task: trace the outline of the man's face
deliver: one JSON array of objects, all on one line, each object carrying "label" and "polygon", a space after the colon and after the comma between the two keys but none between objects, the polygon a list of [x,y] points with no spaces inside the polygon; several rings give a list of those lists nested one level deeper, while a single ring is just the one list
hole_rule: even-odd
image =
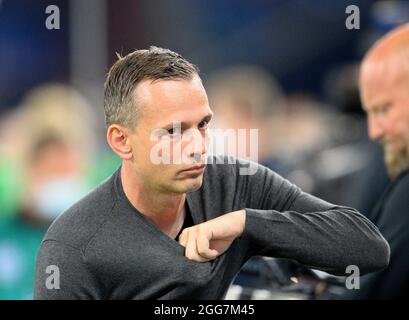
[{"label": "man's face", "polygon": [[384,147],[386,165],[390,176],[394,178],[409,167],[409,71],[399,66],[394,62],[388,63],[388,59],[381,61],[373,59],[365,62],[361,70],[361,77],[360,82],[362,99],[364,108],[367,113],[369,135],[371,139],[380,141]]},{"label": "man's face", "polygon": [[87,190],[87,188],[82,178],[82,174],[84,159],[76,148],[61,141],[53,141],[47,143],[38,150],[32,151],[34,152],[32,161],[29,166],[27,171],[26,192],[23,205],[26,212],[41,223],[49,223],[53,220],[66,209],[83,196]]},{"label": "man's face", "polygon": [[[208,141],[207,127],[212,115],[205,90],[199,77],[195,76],[190,80],[161,80],[155,81],[145,80],[137,85],[135,91],[136,102],[140,108],[134,129],[130,136],[130,140],[133,152],[132,165],[134,169],[144,186],[166,193],[183,193],[197,190],[202,184]],[[194,170],[185,170],[200,165],[204,167]],[[180,124],[180,128],[174,129],[174,123]]]}]

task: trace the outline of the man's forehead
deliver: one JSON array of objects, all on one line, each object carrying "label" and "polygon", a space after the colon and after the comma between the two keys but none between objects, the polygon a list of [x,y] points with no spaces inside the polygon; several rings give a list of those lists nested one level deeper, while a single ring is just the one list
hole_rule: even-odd
[{"label": "man's forehead", "polygon": [[200,78],[197,76],[191,79],[178,79],[176,80],[162,79],[155,81],[149,80],[145,80],[139,83],[135,89],[134,96],[136,102],[140,109],[142,116],[158,120],[168,121],[172,119],[183,122],[196,121],[199,117],[208,115],[211,111],[208,102],[207,96],[202,84]]},{"label": "man's forehead", "polygon": [[135,88],[134,93],[137,98],[146,100],[154,98],[170,97],[174,97],[181,94],[181,93],[186,95],[191,94],[194,92],[198,93],[204,90],[200,77],[195,75],[190,78],[186,79],[179,78],[175,79],[145,79],[141,81],[137,84]]},{"label": "man's forehead", "polygon": [[374,57],[365,60],[361,66],[360,75],[360,86],[361,92],[364,96],[371,95],[382,96],[394,91],[398,88],[404,89],[405,86],[409,88],[409,68],[403,68],[400,60],[393,56],[382,59]]}]

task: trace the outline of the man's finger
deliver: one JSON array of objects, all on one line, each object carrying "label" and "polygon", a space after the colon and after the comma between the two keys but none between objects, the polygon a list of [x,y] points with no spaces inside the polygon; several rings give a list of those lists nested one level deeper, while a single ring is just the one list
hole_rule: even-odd
[{"label": "man's finger", "polygon": [[210,248],[210,243],[208,238],[204,232],[198,232],[197,241],[197,251],[200,256],[206,259],[210,259],[211,260],[216,258],[218,254],[217,250],[211,249]]},{"label": "man's finger", "polygon": [[196,250],[196,242],[194,236],[194,232],[189,232],[187,239],[187,242],[185,252],[186,257],[192,260],[194,260],[197,255]]},{"label": "man's finger", "polygon": [[189,233],[186,247],[185,254],[188,259],[199,262],[205,262],[209,260],[205,258],[204,258],[198,254],[196,240],[197,242],[197,232],[196,232],[192,230]]}]

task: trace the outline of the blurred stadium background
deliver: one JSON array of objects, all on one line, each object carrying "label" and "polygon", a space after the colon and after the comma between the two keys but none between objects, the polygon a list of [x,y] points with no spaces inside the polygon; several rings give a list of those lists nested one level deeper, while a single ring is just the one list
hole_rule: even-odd
[{"label": "blurred stadium background", "polygon": [[[260,142],[258,160],[309,192],[330,201],[355,207],[370,218],[371,209],[388,182],[380,147],[367,140],[365,116],[361,110],[357,81],[359,61],[372,43],[387,31],[409,20],[409,1],[277,0],[236,1],[140,0],[57,0],[49,1],[0,0],[0,299],[31,299],[36,251],[49,224],[64,209],[111,174],[120,162],[109,150],[105,141],[102,99],[104,78],[109,66],[116,60],[116,52],[125,54],[133,50],[154,45],[177,51],[200,67],[212,107],[216,113],[214,126],[236,128],[259,128]],[[335,299],[343,290],[342,279],[304,268],[293,261],[257,257],[250,261],[236,279],[227,296],[231,299]],[[360,30],[348,30],[345,26],[346,6],[356,4],[360,10]],[[48,30],[45,26],[47,5],[56,5],[60,12],[60,30]]]}]

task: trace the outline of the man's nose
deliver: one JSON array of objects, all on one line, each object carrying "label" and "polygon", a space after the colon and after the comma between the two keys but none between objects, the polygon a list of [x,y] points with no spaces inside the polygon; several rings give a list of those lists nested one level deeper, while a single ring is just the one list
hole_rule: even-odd
[{"label": "man's nose", "polygon": [[191,139],[189,143],[191,143],[193,148],[189,148],[190,153],[189,156],[195,159],[195,161],[199,162],[203,161],[202,157],[207,153],[207,134],[203,133],[198,130],[193,130],[191,133]]},{"label": "man's nose", "polygon": [[368,134],[371,140],[379,140],[383,138],[384,134],[384,129],[382,123],[377,119],[372,117],[368,119]]}]

